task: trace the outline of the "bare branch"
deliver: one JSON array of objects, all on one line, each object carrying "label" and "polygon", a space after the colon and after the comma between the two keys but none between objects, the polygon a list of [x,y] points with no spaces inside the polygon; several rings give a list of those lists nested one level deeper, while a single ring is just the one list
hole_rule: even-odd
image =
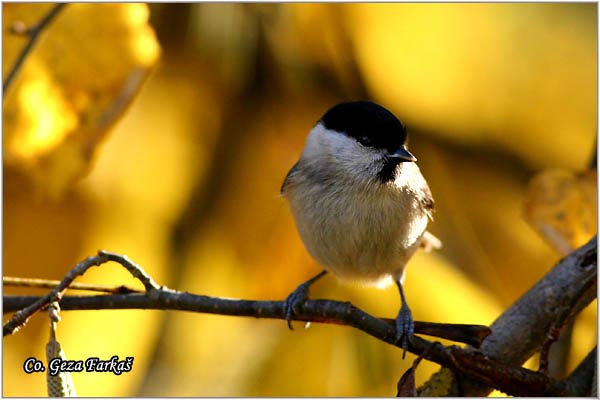
[{"label": "bare branch", "polygon": [[594,348],[582,361],[579,365],[565,380],[565,384],[572,396],[591,396],[596,397],[596,395],[592,393],[592,385],[593,379],[596,375],[596,369],[598,364],[597,359],[597,348]]},{"label": "bare branch", "polygon": [[[285,315],[280,312],[284,307],[281,301],[234,300],[175,291],[163,287],[150,295],[145,293],[120,294],[99,296],[64,296],[60,303],[62,311],[73,310],[139,309],[176,310],[235,316],[247,316],[259,318],[268,318],[285,319]],[[315,322],[355,326],[377,337],[385,338],[388,329],[395,329],[394,319],[377,318],[368,314],[349,303],[325,300],[309,300],[303,305],[308,311],[294,316],[294,320],[306,322]],[[462,324],[449,324],[415,321],[415,332],[428,335],[437,334],[441,337],[463,339],[478,345],[490,332],[486,326]],[[30,306],[42,298],[38,296],[17,296],[5,295],[3,301],[3,312],[13,312]],[[377,321],[379,328],[374,326],[368,327],[371,321]],[[448,335],[444,330],[458,333]]]},{"label": "bare branch", "polygon": [[[597,262],[597,240],[595,236],[592,240],[563,259],[549,272],[497,319],[491,327],[493,333],[484,340],[480,350],[488,357],[507,365],[520,366],[532,355],[541,348],[551,329],[567,317],[575,315],[596,297]],[[453,382],[454,378],[450,372],[443,369],[437,373],[421,388],[420,395],[429,396],[449,395],[454,396],[459,395]],[[491,386],[474,382],[464,381],[463,386],[465,396],[486,396],[491,390]],[[435,388],[449,388],[449,392],[441,393]]]},{"label": "bare branch", "polygon": [[548,371],[548,360],[551,346],[561,337],[561,334],[570,321],[571,323],[576,314],[576,304],[582,300],[582,297],[592,289],[596,283],[596,280],[589,279],[581,289],[577,296],[572,299],[569,305],[562,310],[557,316],[556,319],[550,328],[546,338],[542,345],[540,352],[540,363],[539,368],[540,372],[547,373]]},{"label": "bare branch", "polygon": [[[546,374],[519,367],[526,358],[541,346],[549,330],[573,316],[594,298],[595,290],[597,245],[594,239],[564,259],[529,291],[503,314],[492,326],[493,333],[483,341],[482,352],[453,346],[447,347],[414,336],[409,344],[409,351],[446,367],[438,375],[450,371],[466,378],[460,385],[465,395],[490,392],[490,386],[511,395],[530,396],[562,396],[571,394],[569,385],[551,378]],[[284,301],[261,301],[225,299],[180,292],[160,287],[138,266],[122,255],[101,251],[97,255],[88,258],[73,268],[51,293],[42,297],[4,296],[4,311],[22,309],[4,326],[4,334],[14,333],[34,313],[54,301],[60,301],[62,310],[79,309],[147,309],[178,310],[227,315],[285,319]],[[339,324],[353,327],[389,344],[395,345],[395,323],[374,317],[348,303],[325,300],[307,300],[294,316],[294,320]],[[144,284],[147,292],[98,296],[72,296],[61,298],[64,291],[74,279],[92,266],[103,264],[108,261],[116,261],[127,269]],[[415,331],[419,332],[440,329],[447,325],[461,328],[451,324],[437,324],[416,322]],[[427,385],[420,395],[429,394]]]},{"label": "bare branch", "polygon": [[[3,285],[13,287],[49,288],[50,289],[54,288],[61,283],[59,280],[53,280],[29,278],[8,277],[4,276],[2,280]],[[142,293],[143,291],[125,286],[123,285],[114,287],[106,285],[72,282],[67,289],[76,290],[81,290],[116,294],[137,293]]]},{"label": "bare branch", "polygon": [[[152,293],[96,296],[65,296],[60,303],[63,312],[67,310],[118,309],[150,309],[190,311],[224,315],[245,316],[264,318],[285,319],[284,301],[259,301],[226,299],[174,291],[163,288]],[[409,344],[409,351],[453,370],[473,379],[491,384],[503,391],[517,395],[565,395],[564,385],[540,373],[519,367],[504,365],[493,360],[474,350],[460,348],[455,346],[445,347],[438,343],[434,343],[415,336]],[[395,345],[395,324],[375,317],[355,307],[351,303],[326,300],[307,300],[295,316],[294,320],[326,323],[350,326],[358,329],[382,341]],[[4,296],[4,307],[6,311],[37,301],[40,297]],[[414,329],[418,332],[421,328],[420,323],[416,320]]]},{"label": "bare branch", "polygon": [[136,279],[140,280],[149,294],[160,289],[159,285],[154,282],[151,277],[146,274],[143,269],[124,256],[109,252],[103,251],[99,251],[97,255],[88,257],[67,273],[66,277],[62,280],[60,284],[47,295],[39,298],[34,302],[16,313],[3,327],[3,336],[16,332],[20,327],[24,326],[32,315],[38,311],[44,308],[51,302],[60,301],[65,291],[77,276],[83,275],[90,267],[101,265],[109,261],[113,261],[118,263],[128,270]]},{"label": "bare branch", "polygon": [[66,3],[60,3],[55,5],[41,21],[33,27],[27,28],[22,26],[22,24],[17,24],[13,33],[20,34],[28,34],[30,38],[29,41],[23,49],[17,60],[12,68],[9,72],[3,84],[3,93],[6,95],[8,88],[21,68],[28,54],[29,54],[44,28],[51,22],[66,5]]}]

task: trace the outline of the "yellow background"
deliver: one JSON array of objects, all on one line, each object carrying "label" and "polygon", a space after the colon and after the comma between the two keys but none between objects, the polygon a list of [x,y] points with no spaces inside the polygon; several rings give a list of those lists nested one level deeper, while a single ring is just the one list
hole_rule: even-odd
[{"label": "yellow background", "polygon": [[[434,194],[437,210],[430,229],[445,243],[441,252],[416,255],[409,264],[405,287],[415,320],[489,324],[561,258],[522,218],[528,183],[537,172],[556,167],[574,173],[585,170],[593,155],[597,130],[597,6],[593,4],[486,4],[69,4],[46,29],[3,101],[4,187],[3,275],[59,279],[80,260],[100,249],[128,254],[160,284],[199,294],[248,299],[283,299],[301,282],[320,271],[304,250],[285,201],[278,196],[281,181],[300,153],[308,130],[327,108],[339,101],[367,98],[385,105],[408,125],[410,146]],[[132,311],[63,311],[57,335],[69,359],[134,357],[133,371],[122,375],[91,373],[72,374],[79,396],[394,396],[397,381],[414,359],[402,360],[400,351],[350,328],[317,324],[289,331],[284,322],[189,313],[188,312]],[[42,312],[18,333],[3,339],[3,396],[45,396],[45,375],[23,373],[22,364],[31,355],[43,360],[49,320]],[[376,316],[395,317],[399,306],[397,290],[345,286],[328,276],[314,286],[311,296],[349,301]],[[567,370],[575,367],[596,343],[596,303],[577,318]],[[4,4],[4,27],[19,21],[34,25],[53,5]],[[123,269],[111,264],[91,270],[81,281],[118,285],[138,285]],[[4,33],[4,79],[27,38]],[[416,372],[417,385],[423,382],[439,367],[424,361]],[[4,287],[4,293],[44,293]]]}]

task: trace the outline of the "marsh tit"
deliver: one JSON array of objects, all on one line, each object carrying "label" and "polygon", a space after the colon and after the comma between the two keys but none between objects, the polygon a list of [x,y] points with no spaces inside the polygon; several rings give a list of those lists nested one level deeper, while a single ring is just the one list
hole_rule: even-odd
[{"label": "marsh tit", "polygon": [[417,158],[406,149],[406,128],[400,120],[384,107],[369,101],[357,101],[338,104],[327,111],[310,131],[300,158],[287,174],[281,188],[282,195],[288,200],[300,237],[311,255],[325,270],[299,286],[286,300],[286,319],[291,330],[292,315],[308,297],[309,286],[328,272],[342,280],[382,286],[394,282],[398,287],[402,304],[396,320],[396,341],[406,350],[414,331],[413,319],[402,288],[406,264],[420,246],[427,250],[440,247],[441,241],[425,230],[434,208],[434,202],[429,188],[416,163]]}]

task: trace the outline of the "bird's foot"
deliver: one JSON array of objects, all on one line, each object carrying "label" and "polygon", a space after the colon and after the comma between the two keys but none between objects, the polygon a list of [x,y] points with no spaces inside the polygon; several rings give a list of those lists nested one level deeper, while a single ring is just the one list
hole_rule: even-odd
[{"label": "bird's foot", "polygon": [[401,347],[403,350],[403,360],[408,349],[408,345],[411,340],[414,333],[414,323],[410,309],[405,303],[403,303],[396,319],[396,343],[401,345]]},{"label": "bird's foot", "polygon": [[287,322],[289,329],[293,331],[292,323],[291,323],[293,315],[297,313],[299,307],[308,299],[310,284],[313,282],[304,282],[297,287],[286,299],[284,304],[285,310],[285,318]]}]

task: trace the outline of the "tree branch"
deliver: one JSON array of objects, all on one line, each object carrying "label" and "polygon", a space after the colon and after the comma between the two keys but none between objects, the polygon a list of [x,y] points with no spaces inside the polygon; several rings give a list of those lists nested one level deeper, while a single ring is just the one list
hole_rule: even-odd
[{"label": "tree branch", "polygon": [[156,284],[150,276],[145,273],[141,267],[134,263],[125,256],[105,251],[99,251],[96,256],[90,256],[69,271],[61,283],[48,294],[42,297],[37,298],[37,300],[21,310],[15,313],[12,319],[7,322],[3,328],[3,336],[14,333],[24,326],[32,315],[44,308],[52,302],[60,301],[65,291],[74,280],[74,279],[83,274],[91,267],[101,265],[109,261],[113,261],[119,263],[144,285],[147,293],[151,295],[156,291],[160,290],[160,286]]},{"label": "tree branch", "polygon": [[[226,299],[180,292],[163,288],[153,293],[92,296],[65,296],[60,303],[62,311],[71,310],[130,309],[180,310],[215,314],[261,318],[285,319],[284,301],[259,301]],[[478,352],[470,349],[462,349],[456,346],[446,347],[415,336],[409,346],[409,351],[415,354],[425,354],[424,358],[442,365],[473,379],[481,380],[511,394],[520,395],[566,395],[565,386],[543,374],[522,368],[500,364]],[[351,326],[389,344],[395,345],[395,325],[392,320],[386,321],[375,317],[357,308],[350,303],[326,300],[307,300],[298,314],[294,315],[294,320],[326,323]],[[39,296],[4,296],[4,308],[7,312],[40,300]],[[420,322],[416,321],[415,331],[418,331]]]},{"label": "tree branch", "polygon": [[[259,318],[285,319],[283,301],[269,301],[237,300],[193,294],[171,290],[164,287],[150,295],[145,293],[137,293],[91,296],[64,296],[60,303],[62,310],[152,309],[157,310],[174,310],[234,316],[247,316]],[[355,307],[351,303],[326,300],[308,300],[304,305],[307,309],[305,313],[295,315],[294,320],[306,322],[314,322],[354,326],[379,338],[385,338],[389,329],[394,330],[395,320],[391,319],[374,317]],[[447,324],[415,321],[415,333],[433,335],[450,339],[464,339],[478,345],[490,332],[486,326],[459,324]],[[38,296],[18,296],[4,295],[3,304],[3,312],[13,312],[30,306],[43,298]],[[372,325],[372,321],[383,322],[385,325]],[[450,331],[459,330],[456,334],[447,334],[444,330]],[[392,344],[393,340],[387,341]]]},{"label": "tree branch", "polygon": [[572,325],[573,319],[578,312],[576,306],[589,291],[596,283],[596,279],[588,279],[581,288],[581,291],[574,297],[571,300],[567,307],[564,307],[562,311],[558,313],[552,325],[549,329],[548,333],[541,347],[540,353],[539,372],[548,373],[550,348],[561,336],[561,334],[567,325]]},{"label": "tree branch", "polygon": [[39,23],[32,27],[27,28],[19,25],[13,28],[13,33],[20,34],[29,34],[29,41],[23,49],[17,60],[5,79],[3,83],[3,92],[5,96],[10,85],[21,68],[28,54],[29,54],[44,28],[48,25],[67,4],[68,3],[59,3],[52,7],[46,16],[43,17]]},{"label": "tree branch", "polygon": [[[497,319],[491,326],[492,334],[482,342],[481,350],[484,355],[503,364],[517,366],[521,365],[542,346],[552,328],[562,323],[566,317],[575,315],[596,297],[597,262],[597,240],[595,236],[586,244],[563,259],[549,272]],[[419,390],[422,396],[458,395],[454,377],[447,369],[441,369]],[[479,382],[462,381],[463,395],[480,397],[488,395],[494,385],[481,383]],[[444,392],[439,392],[440,387],[446,388]]]},{"label": "tree branch", "polygon": [[[137,293],[141,293],[143,291],[122,285],[118,286],[110,286],[106,285],[72,282],[67,289],[99,292],[116,294]],[[29,278],[7,277],[2,277],[3,286],[20,287],[43,288],[54,289],[61,281],[54,280]]]},{"label": "tree branch", "polygon": [[566,378],[564,382],[572,396],[591,396],[596,397],[596,395],[592,393],[592,384],[594,376],[596,376],[596,371],[598,363],[597,360],[597,348],[594,348],[584,359],[574,371]]},{"label": "tree branch", "polygon": [[[529,291],[503,314],[493,325],[493,333],[483,341],[482,352],[470,348],[464,349],[454,346],[447,347],[414,336],[409,344],[409,351],[448,368],[444,369],[468,378],[461,386],[467,395],[489,392],[491,386],[511,395],[528,396],[569,396],[572,385],[552,379],[543,373],[526,369],[519,366],[534,351],[541,346],[549,329],[565,319],[567,315],[574,315],[592,300],[595,294],[596,264],[596,238],[564,259]],[[138,266],[126,257],[100,250],[97,256],[89,257],[73,268],[55,289],[47,295],[42,297],[4,296],[4,312],[20,309],[4,327],[4,335],[15,332],[32,315],[54,301],[60,301],[62,310],[104,309],[146,309],[177,310],[261,318],[285,319],[284,301],[262,301],[226,299],[180,292],[159,286]],[[307,300],[294,316],[294,320],[338,324],[353,327],[389,344],[395,345],[395,325],[393,320],[385,320],[372,316],[349,303],[325,300]],[[109,261],[118,262],[144,284],[147,292],[98,296],[61,296],[74,279],[92,267]],[[419,332],[441,324],[424,323],[416,321],[414,331]],[[511,347],[518,347],[516,352],[511,351]],[[430,393],[424,390],[421,395]]]}]

